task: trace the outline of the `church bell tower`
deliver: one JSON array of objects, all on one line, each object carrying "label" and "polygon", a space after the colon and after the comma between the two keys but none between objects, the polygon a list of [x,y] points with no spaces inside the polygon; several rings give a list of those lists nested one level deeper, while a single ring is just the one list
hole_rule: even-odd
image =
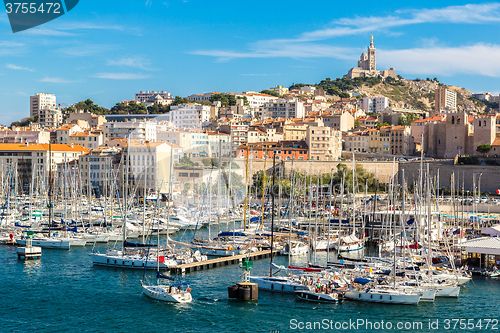
[{"label": "church bell tower", "polygon": [[376,49],[373,43],[373,35],[371,35],[371,40],[370,45],[368,48],[368,58],[369,70],[372,71],[376,71],[376,66],[375,53]]}]

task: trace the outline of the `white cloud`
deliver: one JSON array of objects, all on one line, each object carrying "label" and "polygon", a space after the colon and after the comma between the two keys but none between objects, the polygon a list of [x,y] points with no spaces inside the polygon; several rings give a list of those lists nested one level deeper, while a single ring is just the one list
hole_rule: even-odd
[{"label": "white cloud", "polygon": [[299,58],[328,57],[340,59],[352,59],[357,57],[358,49],[356,55],[352,55],[353,49],[323,45],[318,42],[340,37],[371,33],[382,31],[388,34],[401,34],[390,30],[390,28],[429,23],[472,24],[484,24],[500,22],[500,3],[487,3],[485,4],[470,4],[459,6],[452,6],[435,9],[417,9],[401,11],[396,11],[393,15],[364,17],[342,18],[331,22],[328,27],[313,31],[303,33],[295,37],[286,39],[262,40],[249,45],[249,50],[244,51],[226,50],[196,50],[189,53],[217,57],[221,61],[237,58],[261,58],[284,57]]},{"label": "white cloud", "polygon": [[93,77],[105,79],[120,80],[129,80],[144,79],[152,77],[149,75],[147,75],[130,73],[99,73],[93,76]]},{"label": "white cloud", "polygon": [[42,79],[41,78],[40,82],[52,83],[61,84],[65,84],[74,83],[78,81],[70,81],[62,78],[54,77],[46,77]]},{"label": "white cloud", "polygon": [[427,75],[435,75],[450,76],[456,74],[477,74],[485,76],[496,77],[500,76],[500,45],[490,44],[476,44],[471,46],[453,47],[436,47],[420,48],[401,50],[378,50],[379,59],[378,63],[381,67],[388,66],[394,67],[400,73]]},{"label": "white cloud", "polygon": [[0,41],[0,56],[13,56],[17,55],[25,50],[25,44],[21,43],[14,42],[8,41]]},{"label": "white cloud", "polygon": [[191,54],[212,56],[220,58],[220,60],[224,60],[234,58],[273,58],[280,57],[303,58],[313,58],[322,57],[342,59],[351,59],[358,54],[358,49],[338,47],[311,43],[304,44],[302,43],[284,43],[277,45],[260,45],[247,52],[241,52],[221,50],[202,50],[192,51]]},{"label": "white cloud", "polygon": [[111,45],[87,44],[84,44],[76,46],[63,48],[56,51],[61,54],[73,57],[82,57],[98,55],[98,54],[112,50],[116,47]]},{"label": "white cloud", "polygon": [[52,29],[38,28],[34,28],[36,29],[30,29],[20,32],[19,34],[31,35],[48,36],[75,36],[76,34],[58,30]]},{"label": "white cloud", "polygon": [[1,41],[0,43],[0,47],[7,47],[12,48],[25,46],[25,44],[24,43],[20,43],[8,41]]},{"label": "white cloud", "polygon": [[275,74],[259,73],[249,73],[247,74],[239,74],[242,76],[252,76],[256,77],[263,76],[278,76],[283,74]]},{"label": "white cloud", "polygon": [[469,4],[461,6],[451,6],[443,8],[433,9],[419,9],[403,11],[396,11],[397,15],[393,15],[382,17],[366,17],[344,18],[332,22],[333,27],[304,33],[299,36],[296,40],[301,41],[322,40],[341,36],[356,35],[362,33],[385,30],[389,28],[415,24],[432,23],[448,23],[481,24],[495,22],[500,22],[500,3],[488,3],[486,4]]},{"label": "white cloud", "polygon": [[146,70],[152,70],[149,68],[150,64],[150,60],[139,56],[133,56],[131,57],[126,57],[115,60],[111,60],[106,64],[113,66],[123,66],[139,68]]},{"label": "white cloud", "polygon": [[7,63],[6,68],[14,70],[22,70],[27,71],[34,72],[34,70],[26,67],[23,67],[12,64],[8,64]]}]

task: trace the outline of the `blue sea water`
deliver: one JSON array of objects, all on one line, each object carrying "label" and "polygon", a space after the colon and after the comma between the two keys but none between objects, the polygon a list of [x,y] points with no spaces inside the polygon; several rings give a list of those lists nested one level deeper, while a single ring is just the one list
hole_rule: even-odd
[{"label": "blue sea water", "polygon": [[[341,304],[323,304],[300,301],[293,295],[282,295],[260,291],[258,301],[244,303],[227,298],[227,287],[241,280],[241,272],[237,265],[229,266],[186,274],[182,279],[191,284],[194,301],[189,304],[169,304],[152,300],[141,294],[140,280],[143,276],[143,271],[93,267],[89,256],[90,248],[73,248],[68,251],[44,249],[42,259],[34,261],[18,261],[14,247],[3,245],[0,249],[0,290],[2,297],[0,316],[0,332],[236,332],[371,332],[375,331],[434,332],[474,332],[491,331],[492,323],[485,329],[486,319],[499,319],[500,279],[488,279],[478,276],[462,290],[459,299],[438,299],[433,303],[421,303],[417,306],[406,306],[375,304],[346,301]],[[255,261],[253,275],[267,274],[269,269],[269,259]],[[356,320],[364,320],[365,324],[356,327],[350,326],[343,330],[335,329],[335,323],[361,323]],[[453,330],[454,321],[446,325],[445,319],[464,319],[470,329],[460,329],[460,321]],[[422,330],[417,326],[407,329],[395,327],[399,321],[404,324],[416,322],[422,323]],[[306,261],[306,257],[296,258],[293,264],[300,265]],[[429,329],[429,321],[437,321],[437,329]],[[278,257],[276,263],[286,264],[286,258]],[[325,260],[325,254],[319,254],[317,260]],[[476,327],[481,318],[482,328]],[[388,331],[387,322],[394,326]],[[386,326],[379,326],[382,319]],[[365,326],[368,320],[373,326]]]}]

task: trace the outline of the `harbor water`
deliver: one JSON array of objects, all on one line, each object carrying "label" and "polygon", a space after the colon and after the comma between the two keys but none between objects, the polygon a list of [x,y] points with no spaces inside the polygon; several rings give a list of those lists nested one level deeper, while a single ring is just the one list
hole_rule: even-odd
[{"label": "harbor water", "polygon": [[[425,332],[463,331],[459,327],[460,323],[452,330],[454,322],[444,322],[453,319],[464,319],[469,332],[492,330],[494,321],[485,329],[486,320],[500,318],[497,306],[500,302],[500,279],[477,277],[462,289],[458,299],[437,298],[434,303],[420,302],[418,306],[409,306],[363,303],[346,300],[339,304],[311,303],[299,300],[293,295],[284,295],[260,291],[258,302],[241,302],[227,299],[227,287],[241,280],[241,270],[235,265],[190,273],[182,277],[182,282],[188,282],[192,289],[193,302],[185,304],[167,304],[152,300],[142,294],[140,283],[144,271],[108,268],[93,266],[89,254],[91,248],[72,248],[68,251],[44,249],[42,259],[24,262],[18,260],[13,246],[1,246],[0,251],[2,262],[0,269],[0,282],[2,298],[2,310],[0,314],[0,332],[233,332],[262,332],[341,331],[335,328],[335,323],[351,323],[345,332],[370,332],[375,330],[378,322],[379,331],[388,331],[380,328],[380,322],[391,323],[392,331]],[[253,275],[269,275],[269,259],[254,261]],[[307,256],[293,258],[293,266],[307,263]],[[276,257],[275,263],[287,265],[287,257]],[[318,263],[325,262],[326,253],[316,255]],[[147,272],[151,279],[155,272]],[[482,328],[476,327],[482,319]],[[398,328],[398,322],[407,325]],[[428,329],[431,322],[434,329]]]}]

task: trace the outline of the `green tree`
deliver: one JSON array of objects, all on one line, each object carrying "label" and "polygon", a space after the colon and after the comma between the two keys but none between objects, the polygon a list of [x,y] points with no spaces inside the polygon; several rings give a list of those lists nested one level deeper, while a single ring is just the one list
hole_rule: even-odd
[{"label": "green tree", "polygon": [[354,121],[354,128],[361,126],[362,124],[361,120],[357,119]]},{"label": "green tree", "polygon": [[176,106],[177,105],[191,103],[195,102],[194,101],[187,98],[183,98],[179,96],[175,96],[174,100],[170,105]]},{"label": "green tree", "polygon": [[170,106],[168,105],[152,104],[154,105],[149,106],[147,109],[148,114],[162,114],[166,113],[170,111]]},{"label": "green tree", "polygon": [[198,163],[193,162],[189,157],[185,156],[181,157],[178,164],[177,162],[176,165],[177,166],[182,169],[190,169],[194,168],[198,166]]},{"label": "green tree", "polygon": [[375,126],[378,130],[379,129],[382,127],[389,126],[391,125],[386,122],[382,123],[378,121],[375,122]]},{"label": "green tree", "polygon": [[118,103],[110,109],[110,113],[113,114],[147,114],[147,109],[144,105],[136,103],[137,102],[131,101],[133,102],[126,103],[122,103],[122,102]]},{"label": "green tree", "polygon": [[13,126],[18,127],[25,127],[29,126],[33,123],[34,123],[38,122],[39,116],[37,115],[32,116],[34,117],[30,117],[24,118],[20,121],[11,123],[10,127],[12,128]]},{"label": "green tree", "polygon": [[263,90],[259,93],[275,96],[278,97],[280,97],[279,93],[275,91],[268,90],[266,89],[267,90]]},{"label": "green tree", "polygon": [[484,155],[490,152],[492,148],[493,147],[489,144],[480,144],[476,149],[476,151]]},{"label": "green tree", "polygon": [[184,184],[183,194],[185,195],[188,194],[188,193],[191,188],[191,183],[187,182],[185,183]]},{"label": "green tree", "polygon": [[220,93],[222,94],[215,94],[210,97],[210,101],[213,102],[220,101],[222,106],[227,106],[225,107],[237,105],[236,104],[236,98],[235,96],[236,95]]},{"label": "green tree", "polygon": [[109,114],[109,110],[94,103],[91,99],[86,99],[88,100],[78,102],[74,106],[66,107],[68,108],[63,108],[62,111],[64,114],[73,113],[79,110],[86,112],[93,113],[99,115],[104,115]]},{"label": "green tree", "polygon": [[218,168],[219,166],[219,162],[218,158],[203,158],[202,161],[203,165],[209,167]]}]

